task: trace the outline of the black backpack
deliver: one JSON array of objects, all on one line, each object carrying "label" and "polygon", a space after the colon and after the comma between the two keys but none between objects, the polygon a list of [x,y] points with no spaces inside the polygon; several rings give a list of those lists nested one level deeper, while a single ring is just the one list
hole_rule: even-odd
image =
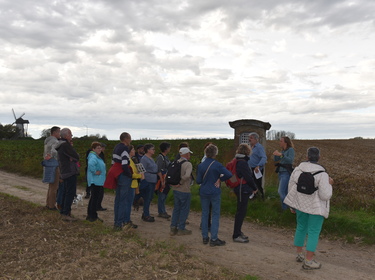
[{"label": "black backpack", "polygon": [[166,183],[172,185],[179,185],[181,180],[181,167],[184,162],[186,162],[186,160],[178,161],[180,160],[175,160],[175,161],[171,163],[167,170],[166,175]]},{"label": "black backpack", "polygon": [[319,188],[315,187],[315,181],[314,176],[320,173],[325,172],[324,170],[321,170],[314,173],[306,172],[302,172],[300,175],[298,179],[297,186],[297,191],[304,194],[310,195],[314,193]]}]

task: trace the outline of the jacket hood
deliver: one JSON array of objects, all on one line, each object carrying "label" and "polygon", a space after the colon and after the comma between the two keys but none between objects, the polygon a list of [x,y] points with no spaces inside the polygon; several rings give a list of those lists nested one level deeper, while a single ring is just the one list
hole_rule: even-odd
[{"label": "jacket hood", "polygon": [[298,167],[301,171],[306,172],[315,172],[323,170],[325,171],[325,168],[319,164],[317,163],[313,163],[308,161],[306,162],[302,162]]},{"label": "jacket hood", "polygon": [[241,154],[237,154],[236,153],[235,158],[240,159],[250,160],[249,159],[249,157],[247,155]]}]

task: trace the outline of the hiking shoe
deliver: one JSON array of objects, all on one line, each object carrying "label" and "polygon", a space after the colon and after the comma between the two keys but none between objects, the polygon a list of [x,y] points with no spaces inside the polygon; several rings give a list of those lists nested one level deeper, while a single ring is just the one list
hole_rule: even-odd
[{"label": "hiking shoe", "polygon": [[226,242],[219,239],[219,238],[215,240],[212,240],[211,238],[210,242],[210,246],[223,246],[227,243]]},{"label": "hiking shoe", "polygon": [[121,231],[122,230],[122,226],[120,226],[114,225],[113,230],[116,231]]},{"label": "hiking shoe", "polygon": [[86,219],[87,221],[94,222],[96,221],[96,219],[89,216],[87,216]]},{"label": "hiking shoe", "polygon": [[104,221],[100,218],[99,217],[93,218],[89,216],[87,216],[86,219],[87,220],[91,222],[100,221],[98,222],[102,222]]},{"label": "hiking shoe", "polygon": [[192,233],[192,231],[187,229],[178,229],[177,234],[178,236],[187,235],[191,235]]},{"label": "hiking shoe", "polygon": [[142,219],[143,221],[148,222],[154,222],[155,221],[154,217],[150,216],[143,216]]},{"label": "hiking shoe", "polygon": [[124,227],[127,228],[131,228],[135,229],[138,228],[138,225],[132,223],[134,222],[130,221],[126,223],[124,223]]},{"label": "hiking shoe", "polygon": [[240,236],[244,239],[248,239],[248,235],[247,237],[242,231]]},{"label": "hiking shoe", "polygon": [[302,267],[307,270],[319,269],[321,268],[321,264],[318,262],[314,260],[309,261],[305,259],[303,264]]},{"label": "hiking shoe", "polygon": [[249,241],[249,240],[242,237],[243,236],[238,236],[237,238],[233,238],[233,241],[239,243],[248,243]]},{"label": "hiking shoe", "polygon": [[72,217],[71,216],[62,214],[61,217],[63,221],[69,221],[70,222],[77,221],[77,219]]},{"label": "hiking shoe", "polygon": [[176,235],[178,231],[177,227],[171,227],[170,230],[170,235],[172,236]]},{"label": "hiking shoe", "polygon": [[167,219],[171,217],[171,216],[166,213],[159,213],[158,216],[159,217]]},{"label": "hiking shoe", "polygon": [[207,238],[203,238],[203,244],[206,244],[204,245],[208,244],[209,241],[209,237],[205,237]]},{"label": "hiking shoe", "polygon": [[304,255],[301,251],[301,253],[298,253],[296,257],[296,261],[299,262],[303,262],[305,259]]}]

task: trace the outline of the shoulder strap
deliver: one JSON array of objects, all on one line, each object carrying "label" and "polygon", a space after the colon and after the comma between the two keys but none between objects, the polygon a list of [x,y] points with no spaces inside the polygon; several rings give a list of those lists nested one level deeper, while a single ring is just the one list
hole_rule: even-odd
[{"label": "shoulder strap", "polygon": [[207,173],[211,166],[214,162],[213,160],[211,163],[206,170],[206,171],[203,177],[202,182],[206,176]]},{"label": "shoulder strap", "polygon": [[317,175],[317,174],[325,172],[325,170],[321,170],[319,171],[318,171],[314,173],[312,173],[313,176]]}]

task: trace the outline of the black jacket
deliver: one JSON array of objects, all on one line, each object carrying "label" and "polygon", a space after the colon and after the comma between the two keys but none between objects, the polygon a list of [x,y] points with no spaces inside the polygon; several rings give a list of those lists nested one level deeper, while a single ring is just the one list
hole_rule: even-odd
[{"label": "black jacket", "polygon": [[74,175],[76,175],[79,173],[79,169],[77,164],[79,160],[79,155],[74,149],[72,145],[65,139],[60,139],[65,142],[63,142],[57,149],[59,158],[60,175],[62,179],[65,179]]},{"label": "black jacket", "polygon": [[257,190],[252,173],[252,172],[248,164],[249,157],[241,154],[236,154],[237,163],[236,168],[236,172],[239,178],[243,178],[247,182],[246,183],[236,187],[234,190],[236,192],[249,193],[249,194]]}]

